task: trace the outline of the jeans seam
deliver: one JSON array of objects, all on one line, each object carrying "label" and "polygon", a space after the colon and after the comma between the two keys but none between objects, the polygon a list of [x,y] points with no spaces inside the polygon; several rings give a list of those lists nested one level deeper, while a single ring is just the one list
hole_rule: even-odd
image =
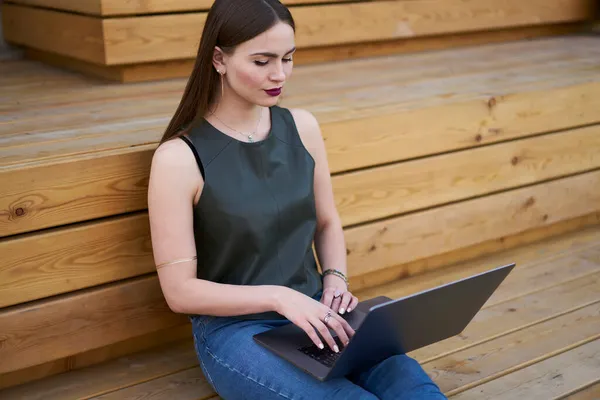
[{"label": "jeans seam", "polygon": [[283,398],[291,400],[291,398],[265,385],[250,377],[238,370],[231,366],[227,363],[219,358],[210,351],[210,350],[207,344],[205,348],[210,356],[218,363],[233,372],[234,372],[251,381]]},{"label": "jeans seam", "polygon": [[[212,378],[201,357],[198,357],[202,366],[203,370],[205,371],[206,377],[210,384],[216,389],[215,386],[214,382]],[[206,349],[208,350],[208,347],[205,335],[205,330],[206,328],[202,322],[200,322],[203,326],[201,333],[201,339]],[[195,333],[194,336],[196,336]]]}]

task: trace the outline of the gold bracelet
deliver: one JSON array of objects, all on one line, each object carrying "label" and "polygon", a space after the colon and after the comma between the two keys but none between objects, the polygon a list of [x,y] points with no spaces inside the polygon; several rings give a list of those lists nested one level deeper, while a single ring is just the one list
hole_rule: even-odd
[{"label": "gold bracelet", "polygon": [[345,274],[338,270],[334,269],[327,269],[323,271],[323,277],[324,277],[331,274],[332,275],[334,275],[344,280],[347,286],[349,287],[349,282]]},{"label": "gold bracelet", "polygon": [[185,262],[192,261],[197,259],[197,256],[193,256],[195,257],[184,259],[176,260],[171,262],[167,262],[157,265],[156,268],[157,269],[161,268],[168,265],[176,264]]}]

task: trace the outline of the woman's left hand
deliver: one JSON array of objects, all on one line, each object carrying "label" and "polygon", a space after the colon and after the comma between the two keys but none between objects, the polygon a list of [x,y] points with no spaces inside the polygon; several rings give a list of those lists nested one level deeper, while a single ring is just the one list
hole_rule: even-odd
[{"label": "woman's left hand", "polygon": [[335,277],[330,277],[335,279],[340,282],[327,282],[327,276],[324,281],[323,289],[323,293],[321,298],[321,302],[332,309],[335,313],[343,314],[346,312],[351,312],[358,304],[358,298],[353,295],[347,288],[346,284],[340,279]]}]

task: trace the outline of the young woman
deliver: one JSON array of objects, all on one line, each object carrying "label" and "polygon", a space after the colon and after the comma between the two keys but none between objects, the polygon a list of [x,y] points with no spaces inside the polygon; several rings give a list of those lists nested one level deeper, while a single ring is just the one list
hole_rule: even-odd
[{"label": "young woman", "polygon": [[[365,371],[359,371],[346,378],[320,382],[255,343],[252,335],[290,322],[303,329],[316,345],[340,351],[327,328],[334,330],[342,343],[347,344],[354,332],[341,315],[355,308],[359,300],[348,290],[346,275],[346,250],[341,222],[335,207],[324,143],[316,120],[308,111],[284,109],[276,105],[292,70],[295,27],[290,11],[277,0],[216,0],[207,17],[194,68],[180,104],[153,157],[149,185],[148,200],[153,250],[162,290],[171,310],[190,315],[198,360],[208,381],[224,399],[446,399],[417,362],[405,355],[392,357]],[[312,248],[313,239],[324,274],[319,274]]]}]

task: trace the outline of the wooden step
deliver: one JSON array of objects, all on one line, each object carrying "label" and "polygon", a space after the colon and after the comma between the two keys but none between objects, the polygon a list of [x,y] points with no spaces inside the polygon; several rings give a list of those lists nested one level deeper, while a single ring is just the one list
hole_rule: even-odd
[{"label": "wooden step", "polygon": [[[593,358],[588,358],[595,339],[578,340],[588,333],[598,333],[593,319],[598,312],[599,297],[596,289],[600,281],[600,229],[595,227],[454,265],[428,274],[399,281],[356,293],[363,300],[380,294],[396,298],[414,293],[501,265],[509,260],[517,262],[517,266],[462,334],[411,353],[450,395],[462,381],[463,392],[455,397],[475,395],[481,390],[493,392],[494,388],[513,388],[529,394],[524,398],[552,398],[535,397],[536,393],[559,395],[589,385],[594,368]],[[58,375],[0,392],[0,397],[52,400],[70,398],[87,399],[91,398],[130,399],[147,396],[152,398],[205,399],[213,395],[197,365],[192,343],[189,339],[175,346],[163,347],[132,355],[106,363]],[[554,367],[570,382],[568,386],[539,387],[537,382],[528,378],[532,372],[542,377]],[[581,376],[568,374],[569,359],[580,363]],[[455,374],[467,374],[463,380],[454,379]]]},{"label": "wooden step", "polygon": [[[531,0],[527,2],[509,0],[499,3],[492,0],[480,0],[477,4],[458,0],[442,0],[323,2],[310,1],[288,2],[296,23],[296,43],[299,50],[298,59],[305,62],[330,61],[343,55],[353,57],[363,52],[370,56],[380,53],[401,52],[408,48],[415,50],[424,50],[433,47],[451,47],[459,44],[492,42],[500,40],[516,39],[568,31],[581,30],[583,25],[568,25],[588,21],[592,18],[590,0]],[[59,4],[45,0],[17,0],[3,6],[3,27],[6,40],[30,49],[29,55],[47,62],[111,79],[123,81],[128,79],[141,80],[189,75],[210,2],[172,1],[165,4],[132,2],[126,5],[106,1],[66,2]],[[366,50],[372,43],[375,50]],[[436,35],[435,43],[429,39]]]},{"label": "wooden step", "polygon": [[[379,163],[398,163],[415,158],[463,150],[547,132],[598,123],[600,75],[594,66],[600,62],[599,37],[581,37],[487,46],[481,48],[376,60],[347,62],[334,68],[330,65],[298,67],[285,95],[283,106],[306,108],[313,112],[321,123],[332,171],[342,180],[344,171],[376,167]],[[0,235],[5,236],[101,217],[145,209],[149,164],[157,142],[176,105],[185,81],[178,81],[121,86],[104,85],[63,73],[37,75],[39,68],[29,67],[12,73],[21,82],[10,87],[1,95],[15,100],[3,103],[0,114],[9,122],[0,126],[0,144],[4,149],[0,161],[0,178],[4,183],[0,191]],[[492,53],[503,62],[489,62]],[[375,67],[378,73],[364,74]],[[71,103],[73,95],[80,101]],[[349,223],[357,220],[350,216]]]}]

